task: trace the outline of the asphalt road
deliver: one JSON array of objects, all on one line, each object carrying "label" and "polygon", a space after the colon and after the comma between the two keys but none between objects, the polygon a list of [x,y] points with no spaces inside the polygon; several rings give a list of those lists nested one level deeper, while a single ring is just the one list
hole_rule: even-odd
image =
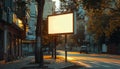
[{"label": "asphalt road", "polygon": [[[104,56],[106,55],[102,56],[104,55],[94,54],[95,55],[87,54],[81,54],[77,52],[67,52],[67,60],[74,63],[81,65],[85,67],[85,69],[120,69],[120,59],[115,58],[109,55],[110,56]],[[59,55],[64,57],[65,56],[65,52],[63,51],[57,51],[61,54]]]}]

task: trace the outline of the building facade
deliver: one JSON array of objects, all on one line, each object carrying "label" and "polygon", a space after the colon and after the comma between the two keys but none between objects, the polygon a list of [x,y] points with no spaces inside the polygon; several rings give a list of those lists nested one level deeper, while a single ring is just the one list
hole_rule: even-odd
[{"label": "building facade", "polygon": [[[35,41],[36,36],[35,31],[36,33],[37,18],[38,11],[37,8],[37,2],[34,0],[27,0],[27,5],[26,3],[28,13],[27,11],[27,21],[28,19],[27,24],[28,24],[26,30],[27,28],[26,35],[26,40],[24,40],[22,46],[23,44],[23,51],[24,55],[32,55],[30,54],[34,53]],[[55,3],[51,0],[45,0],[45,3],[43,13],[43,20],[47,20],[47,16],[50,15],[52,15],[53,11],[53,5],[55,5]]]},{"label": "building facade", "polygon": [[37,17],[37,4],[35,0],[30,0],[28,4],[26,4],[27,8],[28,8],[28,12],[27,13],[29,17],[28,18],[28,23],[27,21],[28,27],[28,31],[26,33],[26,39],[29,40],[35,40],[36,37],[34,36],[36,36],[35,31],[36,31]]},{"label": "building facade", "polygon": [[[19,58],[22,57],[22,41],[25,37],[25,23],[26,25],[25,21],[26,23],[25,10],[24,12],[25,8],[25,2],[20,0],[0,0],[0,63],[2,62],[6,62],[14,60]],[[20,14],[21,14],[21,16],[17,15]],[[21,8],[22,7],[24,8]]]}]

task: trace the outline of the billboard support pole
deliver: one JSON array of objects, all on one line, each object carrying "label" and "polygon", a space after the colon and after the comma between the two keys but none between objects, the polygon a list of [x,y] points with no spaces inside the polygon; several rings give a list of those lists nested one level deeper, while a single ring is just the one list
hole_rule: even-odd
[{"label": "billboard support pole", "polygon": [[65,34],[65,62],[67,62],[67,34]]},{"label": "billboard support pole", "polygon": [[55,57],[54,57],[56,60],[56,44],[57,36],[55,36],[55,45],[54,49]]},{"label": "billboard support pole", "polygon": [[53,35],[52,37],[52,58],[54,58],[54,53],[53,52],[54,48],[53,44],[54,46],[53,41]]}]

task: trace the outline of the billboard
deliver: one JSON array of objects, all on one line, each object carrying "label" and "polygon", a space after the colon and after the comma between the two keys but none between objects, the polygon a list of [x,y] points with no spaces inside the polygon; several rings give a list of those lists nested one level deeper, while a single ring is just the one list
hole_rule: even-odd
[{"label": "billboard", "polygon": [[48,16],[48,34],[62,34],[69,33],[73,33],[73,29],[74,25],[73,27],[74,23],[73,25],[74,20],[73,17],[73,13],[66,13],[68,14],[54,15]]}]

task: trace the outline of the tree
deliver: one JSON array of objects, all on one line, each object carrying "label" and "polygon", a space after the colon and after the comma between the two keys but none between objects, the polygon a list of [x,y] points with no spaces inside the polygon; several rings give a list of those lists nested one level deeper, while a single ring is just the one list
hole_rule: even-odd
[{"label": "tree", "polygon": [[101,9],[101,4],[103,0],[84,0],[80,1],[82,2],[84,6],[87,10],[90,9]]},{"label": "tree", "polygon": [[61,2],[61,4],[60,9],[64,12],[70,12],[76,10],[77,10],[78,6],[77,2],[74,0],[60,0]]},{"label": "tree", "polygon": [[43,21],[43,17],[42,19],[43,14],[43,10],[45,2],[45,0],[36,0],[38,4],[38,14],[37,19],[37,23],[36,27],[37,25],[36,30],[36,41],[35,54],[35,62],[40,64],[40,66],[43,66],[43,55],[41,42],[42,40],[41,39],[42,35],[41,30],[42,32],[41,28],[41,24]]},{"label": "tree", "polygon": [[[120,0],[73,0],[75,1],[71,0],[71,4],[67,5],[69,4],[65,4],[69,7],[66,8],[72,9],[69,6],[74,4],[74,7],[78,10],[79,5],[82,4],[83,4],[84,8],[82,9],[85,9],[86,13],[86,15],[87,15],[89,19],[87,24],[88,28],[88,30],[89,34],[93,35],[96,42],[101,44],[106,42],[106,41],[110,43],[114,43],[119,44],[120,40],[119,42],[120,37],[118,36],[120,33],[119,29],[120,31]],[[68,1],[66,0],[60,0],[65,3]],[[113,39],[114,37],[114,41]]]},{"label": "tree", "polygon": [[[84,33],[85,30],[84,25],[84,20],[85,12],[83,7],[82,6],[82,2],[77,0],[60,0],[61,2],[61,10],[63,10],[63,12],[72,12],[76,12],[77,16],[76,14],[77,22],[77,33],[71,37],[75,40],[73,41],[77,43],[75,44],[78,44],[80,47],[81,43],[82,45],[85,38]],[[64,11],[64,10],[65,10],[66,11]],[[80,41],[79,42],[79,40],[80,40]]]},{"label": "tree", "polygon": [[99,9],[90,8],[93,10],[89,10],[89,14],[88,12],[89,17],[89,21],[88,26],[89,26],[88,31],[93,34],[95,34],[96,41],[97,40],[102,36],[104,35],[107,39],[109,39],[114,31],[120,27],[120,13],[119,15],[120,10],[118,9],[120,9],[119,4],[120,6],[120,2],[115,0],[112,2],[109,0],[101,2],[101,8],[104,8],[102,9],[97,10]]},{"label": "tree", "polygon": [[2,5],[2,1],[0,1],[0,22],[2,19],[3,12]]},{"label": "tree", "polygon": [[48,33],[48,25],[47,20],[44,20],[42,26],[42,44],[44,45],[48,45],[50,41]]},{"label": "tree", "polygon": [[[89,15],[88,28],[88,32],[94,36],[95,41],[99,46],[98,50],[99,49],[100,51],[102,44],[103,43],[110,44],[114,44],[115,46],[119,46],[120,40],[119,42],[120,36],[118,36],[120,33],[120,12],[119,14],[120,10],[120,0],[101,0],[101,2],[99,2],[99,8],[94,8],[95,5],[88,2],[90,4],[84,4],[83,2],[84,6],[85,7],[87,12],[88,17]],[[93,6],[94,7],[91,7],[90,6],[90,5]],[[88,6],[89,8],[86,8],[86,7]]]},{"label": "tree", "polygon": [[119,38],[120,40],[120,35],[119,37],[120,33],[120,0],[114,0],[115,3],[114,4],[115,7],[110,7],[111,12],[111,16],[109,26],[110,30],[108,31],[112,32],[110,34],[109,43],[114,43],[118,45],[120,42]]}]

